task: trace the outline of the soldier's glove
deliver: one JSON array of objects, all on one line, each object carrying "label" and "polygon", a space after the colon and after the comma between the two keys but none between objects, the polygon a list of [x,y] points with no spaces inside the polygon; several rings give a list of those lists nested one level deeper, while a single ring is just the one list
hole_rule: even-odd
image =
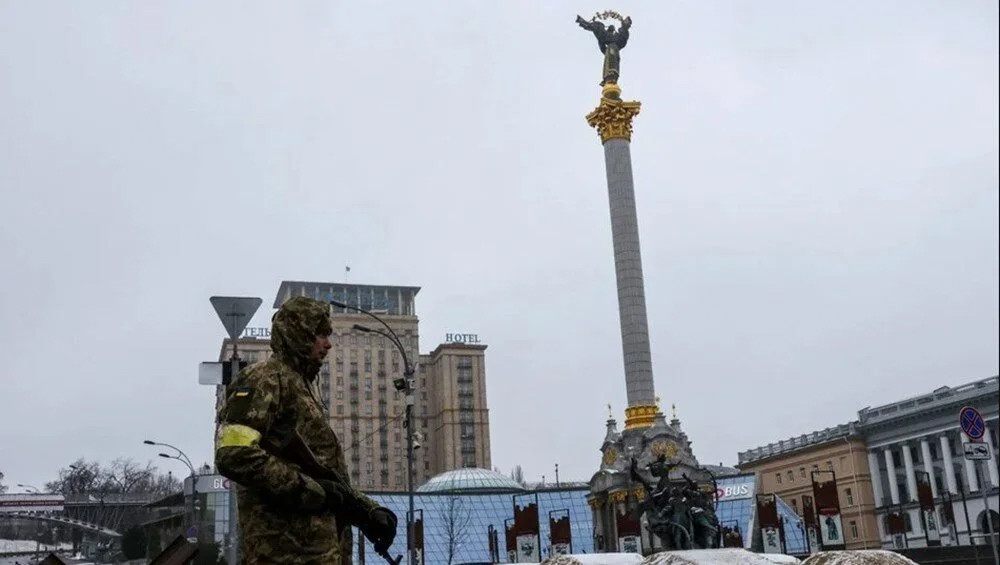
[{"label": "soldier's glove", "polygon": [[396,535],[397,525],[397,517],[393,512],[384,507],[379,507],[370,511],[367,518],[366,523],[361,525],[361,530],[366,537],[371,541],[377,551],[387,551],[392,544]]},{"label": "soldier's glove", "polygon": [[351,500],[350,495],[344,486],[337,482],[323,479],[317,481],[324,491],[326,496],[324,504],[324,509],[336,511],[343,509],[346,502]]}]

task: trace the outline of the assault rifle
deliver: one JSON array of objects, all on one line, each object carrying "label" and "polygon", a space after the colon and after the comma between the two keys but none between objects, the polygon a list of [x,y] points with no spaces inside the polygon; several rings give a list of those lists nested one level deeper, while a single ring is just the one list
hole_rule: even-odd
[{"label": "assault rifle", "polygon": [[[301,437],[296,430],[275,430],[275,435],[280,439],[277,445],[264,446],[267,451],[299,466],[302,471],[311,478],[321,480],[329,480],[344,486],[350,493],[352,489],[347,479],[334,469],[329,468],[318,461],[315,455]],[[402,554],[393,559],[388,552],[388,548],[375,547],[376,553],[392,565],[400,565]]]}]

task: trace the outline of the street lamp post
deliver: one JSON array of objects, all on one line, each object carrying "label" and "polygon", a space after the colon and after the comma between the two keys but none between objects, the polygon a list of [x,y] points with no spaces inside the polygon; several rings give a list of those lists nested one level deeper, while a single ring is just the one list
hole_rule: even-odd
[{"label": "street lamp post", "polygon": [[414,367],[410,362],[405,349],[397,334],[393,330],[382,318],[366,310],[335,300],[330,300],[330,304],[337,307],[357,312],[370,317],[384,327],[386,331],[369,327],[359,324],[354,324],[353,329],[366,333],[375,333],[388,339],[398,350],[402,358],[404,366],[403,379],[394,379],[393,383],[396,390],[404,393],[406,402],[405,409],[405,423],[407,442],[407,486],[409,511],[406,518],[407,524],[407,547],[408,565],[416,565],[413,524],[415,508],[413,483],[414,471],[414,447],[413,416],[414,396],[412,379],[415,373]]},{"label": "street lamp post", "polygon": [[[160,457],[177,460],[182,462],[189,468],[192,486],[192,494],[190,508],[190,512],[189,527],[196,527],[198,523],[196,508],[197,488],[196,484],[197,476],[193,465],[187,455],[181,450],[173,445],[149,440],[144,440],[144,444],[149,445],[166,447],[172,449],[177,452],[175,455],[159,452]],[[196,529],[196,538],[201,533]]]}]

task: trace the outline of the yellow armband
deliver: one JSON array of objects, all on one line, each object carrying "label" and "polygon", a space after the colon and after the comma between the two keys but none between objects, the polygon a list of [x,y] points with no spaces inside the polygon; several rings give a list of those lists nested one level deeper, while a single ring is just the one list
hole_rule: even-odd
[{"label": "yellow armband", "polygon": [[217,448],[230,447],[249,447],[258,445],[261,438],[261,433],[254,429],[248,426],[237,424],[227,424],[220,427],[217,439]]}]

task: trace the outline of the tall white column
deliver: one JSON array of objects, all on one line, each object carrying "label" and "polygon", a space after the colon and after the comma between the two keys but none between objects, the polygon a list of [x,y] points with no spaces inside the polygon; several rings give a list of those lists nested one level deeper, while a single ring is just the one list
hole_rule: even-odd
[{"label": "tall white column", "polygon": [[[975,466],[976,462],[965,458],[965,468],[968,487],[969,492],[979,490],[979,486],[977,474]],[[970,441],[963,431],[960,435],[963,445]]]},{"label": "tall white column", "polygon": [[892,456],[891,448],[887,446],[883,450],[884,458],[886,463],[888,483],[889,483],[891,501],[893,505],[897,505],[900,503],[900,499],[894,463]]},{"label": "tall white column", "polygon": [[939,495],[937,487],[933,463],[928,438],[925,437],[920,439],[922,457],[924,462],[924,469],[927,474],[929,479],[933,497],[937,498]]},{"label": "tall white column", "polygon": [[995,421],[987,424],[983,440],[989,444],[989,448],[991,451],[991,456],[987,463],[989,477],[991,482],[994,487],[1000,487],[1000,476],[998,476],[997,454],[993,448],[992,435],[990,430],[991,426],[995,425]]},{"label": "tall white column", "polygon": [[881,475],[878,458],[875,451],[869,451],[868,456],[871,478],[871,482],[875,499],[874,503],[876,507],[884,505],[883,497],[884,495],[881,479]]},{"label": "tall white column", "polygon": [[942,452],[942,456],[948,492],[952,494],[958,494],[957,484],[954,472],[954,466],[951,453],[950,441],[946,431],[939,438]]},{"label": "tall white column", "polygon": [[900,445],[903,455],[906,478],[907,492],[909,501],[917,501],[917,484],[914,466],[909,444],[904,443]]},{"label": "tall white column", "polygon": [[588,123],[598,130],[604,149],[616,277],[626,390],[628,404],[626,428],[647,427],[652,425],[657,411],[651,357],[637,215],[630,147],[633,118],[639,113],[640,102],[616,100],[602,97],[600,105],[587,116]]}]

